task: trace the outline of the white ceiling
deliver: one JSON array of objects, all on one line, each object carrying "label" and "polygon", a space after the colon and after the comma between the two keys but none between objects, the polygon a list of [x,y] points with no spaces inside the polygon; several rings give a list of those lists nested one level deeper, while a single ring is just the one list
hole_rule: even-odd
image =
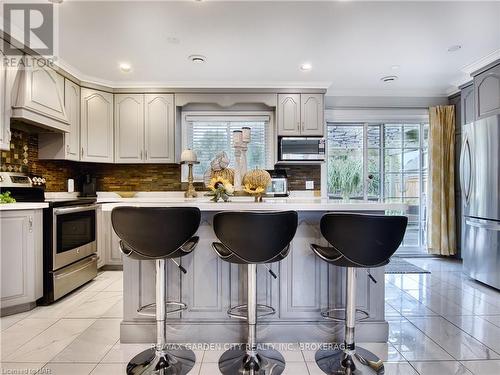
[{"label": "white ceiling", "polygon": [[[448,94],[466,79],[466,67],[489,55],[493,57],[500,52],[500,2],[363,2],[353,1],[331,2],[252,2],[185,1],[181,2],[111,1],[106,2],[66,1],[59,8],[59,53],[62,65],[80,77],[88,80],[117,86],[264,87],[318,86],[329,88],[329,95],[354,95],[442,96]],[[205,64],[194,64],[187,60],[190,54],[202,54],[208,58]],[[381,76],[397,74],[400,80],[390,85],[380,82]],[[126,74],[118,70],[118,63],[128,61],[134,69]],[[299,65],[308,61],[314,66],[311,72],[300,71]],[[463,45],[459,51],[451,53],[446,50],[456,44]],[[399,65],[400,69],[392,70],[392,65]]]}]

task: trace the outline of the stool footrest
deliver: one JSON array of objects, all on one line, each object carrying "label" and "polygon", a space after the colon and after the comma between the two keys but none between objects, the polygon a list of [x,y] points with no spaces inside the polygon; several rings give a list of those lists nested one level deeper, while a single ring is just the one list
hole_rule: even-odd
[{"label": "stool footrest", "polygon": [[[344,322],[346,321],[345,316],[345,308],[334,308],[326,310],[325,310],[321,312],[321,316],[325,319],[337,322]],[[360,309],[356,309],[356,322],[365,320],[369,318],[369,314],[366,310]],[[333,316],[331,314],[336,312],[343,312],[344,316],[345,317],[341,317]]]},{"label": "stool footrest", "polygon": [[[164,303],[167,308],[166,314],[170,314],[178,312],[187,309],[187,305],[185,303],[173,301],[168,301]],[[137,313],[144,316],[156,317],[156,303],[152,303],[139,307],[141,308],[137,309]],[[169,310],[167,309],[171,306],[173,306],[176,308]]]},{"label": "stool footrest", "polygon": [[[226,313],[231,317],[246,320],[247,318],[247,304],[241,304],[243,305],[238,305],[231,308]],[[257,318],[272,315],[276,313],[276,310],[272,307],[267,305],[257,304]]]}]

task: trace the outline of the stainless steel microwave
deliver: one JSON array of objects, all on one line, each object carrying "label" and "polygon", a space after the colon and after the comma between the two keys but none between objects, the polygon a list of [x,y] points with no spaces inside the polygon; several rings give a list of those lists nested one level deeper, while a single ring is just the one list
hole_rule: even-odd
[{"label": "stainless steel microwave", "polygon": [[281,137],[279,143],[279,161],[325,161],[325,139],[321,137]]}]

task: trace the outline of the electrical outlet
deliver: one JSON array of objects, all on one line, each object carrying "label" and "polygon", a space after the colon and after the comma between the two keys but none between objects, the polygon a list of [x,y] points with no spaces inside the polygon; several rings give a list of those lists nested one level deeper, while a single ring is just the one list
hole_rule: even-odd
[{"label": "electrical outlet", "polygon": [[305,186],[306,186],[306,190],[313,190],[314,188],[314,181],[306,181]]}]

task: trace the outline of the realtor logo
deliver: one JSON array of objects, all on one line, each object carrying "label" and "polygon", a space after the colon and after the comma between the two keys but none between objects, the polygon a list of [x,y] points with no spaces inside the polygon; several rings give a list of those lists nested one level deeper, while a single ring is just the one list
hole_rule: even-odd
[{"label": "realtor logo", "polygon": [[4,30],[7,35],[7,39],[14,38],[6,42],[3,49],[6,55],[19,55],[25,53],[31,50],[43,56],[52,56],[54,51],[54,27],[53,4],[41,4],[13,3],[11,4],[3,4],[4,18]]}]

